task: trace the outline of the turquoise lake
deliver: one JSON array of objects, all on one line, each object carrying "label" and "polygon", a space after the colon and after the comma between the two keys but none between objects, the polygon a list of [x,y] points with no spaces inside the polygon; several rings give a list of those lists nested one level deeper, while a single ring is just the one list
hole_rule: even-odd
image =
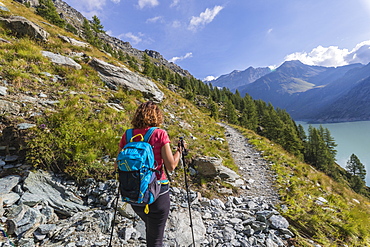
[{"label": "turquoise lake", "polygon": [[[338,145],[336,148],[337,154],[336,158],[339,165],[345,168],[347,162],[352,154],[356,155],[364,165],[366,168],[367,175],[366,176],[366,182],[367,186],[370,186],[370,121],[360,121],[358,122],[330,123],[331,124],[321,124],[322,126],[329,129],[330,132],[335,141]],[[307,134],[309,124],[304,122],[296,121],[297,125],[300,124],[303,126]],[[320,124],[310,124],[317,129],[320,125]]]}]

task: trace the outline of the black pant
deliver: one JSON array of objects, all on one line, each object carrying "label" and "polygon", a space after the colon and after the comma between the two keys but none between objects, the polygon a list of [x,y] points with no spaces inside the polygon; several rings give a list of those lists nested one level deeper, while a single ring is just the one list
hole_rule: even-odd
[{"label": "black pant", "polygon": [[161,185],[161,193],[166,192],[158,197],[155,202],[149,205],[149,213],[147,214],[144,213],[144,207],[140,206],[135,206],[131,205],[133,209],[145,223],[146,229],[146,241],[148,247],[162,247],[163,237],[166,223],[169,213],[170,207],[170,203],[169,190],[168,192],[169,185]]}]

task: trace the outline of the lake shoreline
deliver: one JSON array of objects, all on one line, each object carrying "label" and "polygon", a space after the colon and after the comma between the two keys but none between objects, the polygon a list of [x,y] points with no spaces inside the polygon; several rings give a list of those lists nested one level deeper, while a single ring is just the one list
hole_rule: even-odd
[{"label": "lake shoreline", "polygon": [[341,167],[345,168],[351,154],[355,154],[365,166],[367,172],[365,181],[368,187],[370,184],[370,121],[355,121],[351,122],[329,123],[319,123],[313,124],[308,122],[300,121],[295,121],[297,125],[301,124],[304,128],[307,135],[308,131],[308,127],[311,126],[319,129],[320,125],[327,129],[328,128],[337,145],[336,150],[337,150],[336,161]]}]

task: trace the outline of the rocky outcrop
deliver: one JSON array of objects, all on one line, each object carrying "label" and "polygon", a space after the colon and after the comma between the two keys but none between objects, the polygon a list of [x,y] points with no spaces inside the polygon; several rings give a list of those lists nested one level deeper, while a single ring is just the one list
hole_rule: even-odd
[{"label": "rocky outcrop", "polygon": [[69,24],[76,28],[78,36],[83,36],[83,23],[85,18],[81,13],[70,6],[65,2],[61,0],[52,0],[61,18],[63,19]]},{"label": "rocky outcrop", "polygon": [[8,113],[16,115],[18,114],[20,110],[20,106],[12,102],[4,100],[0,100],[0,114],[4,114]]},{"label": "rocky outcrop", "polygon": [[131,71],[122,65],[121,67],[115,66],[107,63],[99,59],[93,58],[90,63],[93,68],[98,71],[99,75],[104,82],[112,89],[117,89],[118,87],[122,87],[131,90],[137,90],[143,93],[147,97],[157,102],[161,102],[163,100],[164,94],[155,84],[154,82],[138,74]]},{"label": "rocky outcrop", "polygon": [[177,65],[172,62],[170,62],[163,58],[163,57],[159,52],[151,50],[145,50],[145,53],[151,57],[159,61],[159,65],[163,65],[168,68],[182,76],[187,77],[191,77],[191,75],[188,71],[183,69]]},{"label": "rocky outcrop", "polygon": [[88,43],[74,39],[70,37],[61,35],[58,35],[59,38],[63,40],[63,41],[71,44],[71,45],[87,48],[91,46]]},{"label": "rocky outcrop", "polygon": [[52,207],[61,215],[70,216],[77,212],[86,210],[88,208],[82,205],[84,202],[70,191],[66,190],[54,179],[51,174],[44,172],[30,172],[28,176],[23,183],[23,187],[25,190],[20,201],[22,204],[27,205],[33,207],[41,203],[44,203]]},{"label": "rocky outcrop", "polygon": [[0,96],[6,96],[7,94],[7,87],[0,86]]},{"label": "rocky outcrop", "polygon": [[37,39],[38,40],[47,41],[49,36],[49,33],[42,28],[36,24],[21,16],[11,16],[7,17],[0,17],[0,23],[2,23],[5,27],[9,29],[15,34],[19,37],[28,36],[31,38]]},{"label": "rocky outcrop", "polygon": [[0,9],[1,11],[10,12],[10,11],[1,1],[0,3]]},{"label": "rocky outcrop", "polygon": [[15,0],[23,4],[28,4],[32,7],[36,7],[39,6],[39,0]]},{"label": "rocky outcrop", "polygon": [[178,204],[173,213],[169,218],[166,227],[171,230],[167,232],[167,236],[168,242],[176,243],[177,246],[191,246],[192,242],[192,235],[190,226],[193,225],[194,239],[197,247],[201,244],[204,240],[204,236],[206,235],[206,227],[203,221],[201,212],[197,210],[192,210],[191,214],[192,222],[190,222],[190,216],[188,208],[184,207],[178,207]]},{"label": "rocky outcrop", "polygon": [[42,51],[42,55],[49,58],[53,63],[65,66],[71,67],[75,69],[81,69],[82,67],[81,65],[76,62],[71,58],[58,54],[53,53],[48,51]]},{"label": "rocky outcrop", "polygon": [[[16,242],[17,246],[46,246],[50,247],[69,246],[108,246],[110,235],[118,184],[115,180],[99,182],[92,179],[88,179],[79,184],[60,175],[39,171],[29,173],[22,176],[12,175],[0,179],[0,188],[3,193],[0,197],[0,202],[7,194],[16,194],[18,199],[2,204],[4,215],[1,219],[7,223],[6,228],[0,224],[0,228],[17,239],[9,238],[8,242]],[[289,229],[289,223],[275,208],[270,201],[262,197],[235,196],[229,196],[225,200],[204,198],[197,192],[189,190],[193,229],[196,246],[289,246],[288,242],[294,235]],[[192,235],[187,194],[184,189],[173,187],[170,192],[171,204],[171,211],[167,224],[164,242],[165,246],[190,246],[192,242]],[[131,247],[145,245],[145,225],[135,214],[129,205],[119,201],[113,237],[113,246],[126,246]],[[28,194],[34,194],[31,198]]]},{"label": "rocky outcrop", "polygon": [[196,170],[201,176],[210,177],[218,177],[222,180],[234,186],[235,187],[239,187],[245,184],[242,178],[234,171],[222,165],[222,159],[214,157],[210,157],[204,156],[202,157],[198,157],[193,160],[193,163]]}]

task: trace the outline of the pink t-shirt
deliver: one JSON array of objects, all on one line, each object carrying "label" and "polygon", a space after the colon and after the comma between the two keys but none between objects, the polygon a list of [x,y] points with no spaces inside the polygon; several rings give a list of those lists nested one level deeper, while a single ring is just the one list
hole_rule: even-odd
[{"label": "pink t-shirt", "polygon": [[[156,170],[160,171],[157,175],[157,179],[162,180],[167,180],[166,174],[164,173],[162,168],[163,164],[163,160],[161,154],[161,149],[165,144],[170,143],[170,140],[168,135],[166,131],[158,128],[159,129],[155,129],[149,141],[149,143],[153,148],[154,158],[157,164]],[[143,129],[133,129],[133,136],[140,134],[144,136],[147,131],[150,127]],[[120,141],[119,146],[121,149],[127,144],[126,139],[126,132],[125,132]],[[140,141],[141,136],[137,136],[133,141]]]}]

